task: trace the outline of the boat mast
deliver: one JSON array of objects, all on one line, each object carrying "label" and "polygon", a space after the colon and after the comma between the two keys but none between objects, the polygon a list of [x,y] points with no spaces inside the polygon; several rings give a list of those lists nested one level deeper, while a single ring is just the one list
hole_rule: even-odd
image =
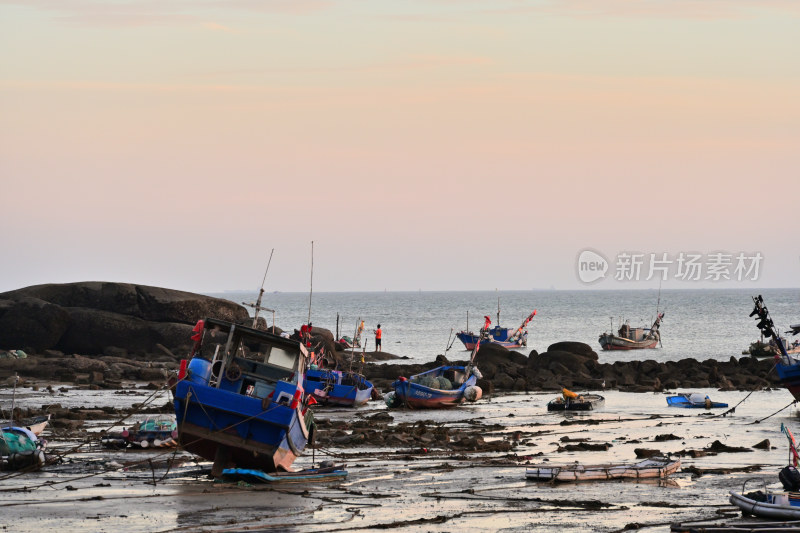
[{"label": "boat mast", "polygon": [[500,324],[500,299],[498,296],[497,303],[497,325],[499,328]]},{"label": "boat mast", "polygon": [[313,264],[314,246],[314,242],[312,239],[311,244],[311,273],[309,298],[309,302],[308,317],[307,324],[311,322],[311,309],[313,289]]},{"label": "boat mast", "polygon": [[273,313],[273,333],[275,324],[274,315],[275,311],[261,306],[261,304],[264,292],[264,285],[274,252],[274,247],[271,251],[268,262],[259,292],[257,300],[254,304],[242,302],[242,304],[255,310],[252,324],[252,328],[256,329],[260,310],[268,311]]}]

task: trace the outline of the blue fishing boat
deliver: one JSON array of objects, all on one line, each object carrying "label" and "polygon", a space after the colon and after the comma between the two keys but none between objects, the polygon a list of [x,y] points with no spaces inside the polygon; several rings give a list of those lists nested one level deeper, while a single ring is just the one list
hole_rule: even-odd
[{"label": "blue fishing boat", "polygon": [[754,310],[748,315],[758,321],[756,325],[766,339],[772,338],[774,341],[779,353],[775,358],[775,368],[782,385],[787,388],[796,400],[800,400],[800,353],[789,353],[782,339],[776,330],[767,308],[764,304],[763,297],[759,295],[752,298],[754,302]]},{"label": "blue fishing boat", "polygon": [[729,404],[720,402],[714,402],[706,395],[699,393],[686,393],[673,396],[667,396],[667,405],[671,407],[692,408],[703,408],[707,409],[714,408],[727,408]]},{"label": "blue fishing boat", "polygon": [[393,391],[386,395],[385,401],[388,407],[431,408],[454,407],[466,401],[474,402],[481,398],[482,390],[477,384],[477,380],[482,377],[474,362],[481,342],[476,342],[473,348],[469,363],[465,366],[453,365],[440,366],[408,378],[402,377],[392,383]]},{"label": "blue fishing boat", "polygon": [[477,368],[471,365],[466,366],[442,366],[407,378],[403,377],[392,383],[394,393],[389,393],[386,403],[391,407],[428,408],[436,408],[457,406],[465,401],[477,401],[482,395],[482,390],[475,384],[481,376]]},{"label": "blue fishing boat", "polygon": [[303,387],[307,394],[311,394],[319,404],[346,406],[359,406],[364,404],[371,398],[374,387],[363,375],[353,372],[324,369],[308,369],[305,374]]},{"label": "blue fishing boat", "polygon": [[302,383],[308,357],[307,349],[299,342],[246,326],[207,317],[195,326],[193,355],[175,385],[174,404],[177,421],[179,445],[188,451],[213,462],[212,475],[219,478],[225,468],[251,468],[270,472],[291,470],[292,464],[313,437],[314,428],[313,415],[307,408],[310,396],[305,395]]},{"label": "blue fishing boat", "polygon": [[485,322],[484,326],[478,334],[468,331],[469,328],[455,334],[464,345],[467,350],[472,350],[480,340],[481,344],[493,343],[508,348],[519,348],[527,345],[527,340],[528,332],[525,328],[538,311],[535,310],[526,318],[518,328],[507,328],[499,326],[500,316],[499,300],[498,299],[497,325],[490,329],[491,319],[488,315],[484,317]]}]

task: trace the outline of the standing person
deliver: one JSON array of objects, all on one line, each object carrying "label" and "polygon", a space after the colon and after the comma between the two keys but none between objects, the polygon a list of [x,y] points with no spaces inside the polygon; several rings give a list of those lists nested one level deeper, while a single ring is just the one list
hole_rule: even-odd
[{"label": "standing person", "polygon": [[376,351],[382,351],[382,347],[381,343],[382,335],[381,325],[379,324],[378,323],[376,331],[375,329],[375,335]]}]

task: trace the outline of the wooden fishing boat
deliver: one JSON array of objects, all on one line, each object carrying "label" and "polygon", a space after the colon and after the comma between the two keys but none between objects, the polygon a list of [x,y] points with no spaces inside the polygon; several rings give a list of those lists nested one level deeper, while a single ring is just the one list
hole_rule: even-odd
[{"label": "wooden fishing boat", "polygon": [[319,404],[346,406],[361,406],[370,400],[374,387],[363,375],[353,372],[323,369],[308,369],[305,374],[303,387],[307,394],[311,394]]},{"label": "wooden fishing boat", "polygon": [[457,338],[462,342],[467,350],[473,350],[477,343],[486,344],[488,343],[495,344],[508,348],[519,348],[527,345],[527,340],[528,332],[525,328],[538,311],[535,310],[525,319],[519,327],[515,328],[500,327],[500,307],[498,298],[497,325],[490,329],[491,319],[488,315],[484,317],[484,326],[478,334],[468,331],[469,328],[460,332],[456,333]]},{"label": "wooden fishing boat", "polygon": [[195,326],[193,357],[185,366],[174,389],[174,404],[177,421],[179,444],[188,451],[213,462],[212,475],[219,477],[224,469],[234,467],[251,468],[267,471],[288,470],[313,436],[314,426],[312,413],[307,409],[310,396],[305,395],[302,380],[309,355],[305,347],[299,342],[246,326],[207,317]]},{"label": "wooden fishing boat", "polygon": [[17,427],[21,427],[27,429],[38,436],[42,433],[49,423],[52,414],[47,414],[15,421],[6,420],[6,421],[0,422],[0,427],[8,427],[12,426]]},{"label": "wooden fishing boat", "polygon": [[673,396],[667,396],[667,405],[671,407],[692,408],[703,408],[707,409],[716,408],[728,408],[728,403],[716,402],[711,401],[709,397],[700,393],[686,393]]},{"label": "wooden fishing boat", "polygon": [[632,464],[613,464],[583,465],[578,463],[565,465],[537,465],[526,468],[526,478],[537,481],[563,482],[592,481],[619,479],[642,479],[665,478],[677,471],[681,463],[680,458],[652,457]]},{"label": "wooden fishing boat", "polygon": [[395,392],[387,394],[386,402],[389,407],[431,408],[453,407],[459,405],[465,401],[476,401],[482,397],[482,390],[475,384],[481,376],[477,368],[471,364],[466,366],[442,366],[408,378],[402,377],[391,384]]},{"label": "wooden fishing boat", "polygon": [[654,349],[661,341],[659,327],[664,316],[664,312],[658,314],[650,328],[631,328],[628,322],[624,323],[618,330],[616,334],[606,332],[600,335],[599,342],[603,350],[621,350],[644,349]]},{"label": "wooden fishing boat", "polygon": [[562,389],[562,395],[550,401],[547,405],[548,411],[590,411],[598,409],[604,405],[605,398],[601,395],[588,393],[582,394],[575,393],[566,389]]}]

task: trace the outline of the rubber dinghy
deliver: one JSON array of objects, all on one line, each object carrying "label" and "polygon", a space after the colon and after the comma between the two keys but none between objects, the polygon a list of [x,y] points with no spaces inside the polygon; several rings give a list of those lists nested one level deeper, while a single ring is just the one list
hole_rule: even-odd
[{"label": "rubber dinghy", "polygon": [[617,479],[642,479],[665,478],[677,471],[681,464],[680,458],[658,457],[652,457],[635,463],[629,464],[611,464],[589,465],[576,464],[560,465],[537,465],[526,468],[526,478],[538,481],[565,482],[594,481]]}]

